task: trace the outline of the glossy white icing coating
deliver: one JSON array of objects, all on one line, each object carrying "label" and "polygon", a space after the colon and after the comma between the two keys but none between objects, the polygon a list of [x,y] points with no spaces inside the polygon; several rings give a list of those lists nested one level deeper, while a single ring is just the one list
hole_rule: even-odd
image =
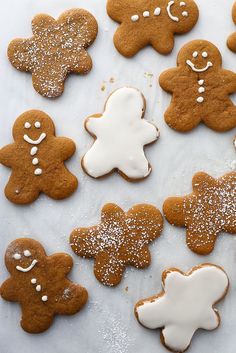
[{"label": "glossy white icing coating", "polygon": [[106,104],[105,111],[100,118],[92,117],[88,118],[86,122],[86,128],[89,132],[97,137],[91,148],[85,155],[83,159],[83,165],[88,174],[96,178],[107,174],[114,169],[118,169],[124,174],[131,179],[138,179],[146,177],[152,171],[148,162],[145,156],[143,149],[145,145],[155,141],[159,137],[159,133],[156,127],[142,118],[144,107],[143,97],[140,91],[134,88],[123,87],[112,93]]},{"label": "glossy white icing coating", "polygon": [[184,275],[177,271],[172,271],[168,273],[163,285],[164,289],[164,294],[151,301],[144,301],[144,304],[137,307],[136,310],[140,323],[149,329],[163,328],[162,332],[166,346],[174,351],[182,352],[187,349],[196,330],[200,328],[208,330],[212,330],[218,327],[219,323],[219,319],[216,313],[216,309],[213,308],[214,303],[221,299],[227,291],[228,285],[228,279],[226,273],[217,266],[205,264],[201,268],[195,269],[190,275]]}]

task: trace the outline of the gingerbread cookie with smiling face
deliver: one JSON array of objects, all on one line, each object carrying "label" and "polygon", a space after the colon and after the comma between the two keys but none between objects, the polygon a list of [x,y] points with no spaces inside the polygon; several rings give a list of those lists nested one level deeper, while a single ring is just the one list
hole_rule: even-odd
[{"label": "gingerbread cookie with smiling face", "polygon": [[58,314],[63,315],[72,315],[76,313],[86,304],[88,296],[86,289],[73,283],[66,277],[72,269],[73,263],[71,256],[61,253],[47,256],[44,249],[39,242],[32,239],[22,238],[12,242],[7,249],[5,256],[5,263],[11,277],[2,284],[0,291],[2,298],[8,301],[18,302],[20,304],[22,311],[21,325],[24,330],[30,333],[39,333],[45,331],[51,326],[54,316]]},{"label": "gingerbread cookie with smiling face", "polygon": [[5,195],[10,201],[19,204],[27,204],[36,200],[41,192],[46,194],[53,199],[63,199],[71,195],[76,189],[78,185],[77,178],[65,167],[64,162],[74,154],[76,148],[74,142],[68,138],[55,136],[55,128],[53,122],[49,116],[40,111],[32,110],[21,115],[16,121],[13,127],[13,137],[15,142],[0,149],[0,163],[12,169],[12,173],[8,183],[5,189]]},{"label": "gingerbread cookie with smiling face", "polygon": [[[228,47],[231,51],[236,52],[236,32],[234,32],[234,33],[230,35],[227,41],[227,43]],[[232,18],[234,23],[236,24],[236,1],[233,6],[232,13]]]},{"label": "gingerbread cookie with smiling face", "polygon": [[232,172],[218,179],[215,179],[205,173],[197,173],[193,178],[193,192],[189,195],[182,197],[171,197],[166,200],[163,207],[164,215],[171,224],[178,226],[186,227],[186,241],[189,248],[196,253],[203,255],[209,254],[214,248],[217,237],[221,232],[226,232],[232,234],[236,234],[236,172]]},{"label": "gingerbread cookie with smiling face", "polygon": [[227,275],[221,267],[211,264],[203,264],[193,268],[190,272],[185,273],[177,269],[172,268],[163,272],[162,277],[162,281],[163,291],[156,295],[138,302],[135,307],[135,314],[139,322],[145,327],[151,329],[161,328],[161,342],[170,350],[174,352],[184,352],[189,348],[193,336],[198,329],[213,330],[217,328],[220,324],[220,315],[214,306],[227,295],[229,285],[229,281]]},{"label": "gingerbread cookie with smiling face", "polygon": [[181,132],[185,132],[193,130],[201,121],[210,128],[219,132],[227,131],[236,127],[236,108],[229,96],[236,92],[236,74],[228,70],[222,69],[222,58],[220,52],[212,43],[202,40],[195,40],[185,45],[179,52],[177,60],[177,68],[170,69],[161,74],[159,81],[162,88],[166,91],[172,94],[171,104],[165,114],[165,120],[170,127]]},{"label": "gingerbread cookie with smiling face", "polygon": [[152,1],[142,0],[107,0],[107,13],[113,20],[121,24],[114,36],[114,43],[117,50],[123,55],[127,57],[132,57],[140,50],[146,46],[151,45],[158,52],[162,54],[169,54],[172,50],[174,46],[174,34],[182,34],[191,30],[197,22],[199,14],[198,8],[196,4],[193,0],[187,0],[183,1],[177,0],[156,0]]},{"label": "gingerbread cookie with smiling face", "polygon": [[92,61],[86,50],[96,39],[98,28],[96,20],[90,13],[82,9],[72,9],[65,12],[56,20],[48,15],[44,14],[37,15],[32,22],[32,26],[33,36],[28,39],[16,39],[11,42],[8,48],[8,56],[11,63],[18,70],[32,73],[32,79],[33,85],[36,91],[43,96],[48,97],[56,97],[61,95],[64,90],[64,83],[69,73],[86,74],[92,69]]},{"label": "gingerbread cookie with smiling face", "polygon": [[134,88],[127,87],[123,87],[112,93],[106,102],[105,109],[103,114],[97,114],[86,119],[85,124],[86,130],[95,138],[95,142],[82,159],[82,166],[86,173],[92,177],[97,178],[107,175],[116,170],[128,181],[134,181],[146,178],[151,172],[151,167],[144,153],[144,146],[155,142],[159,136],[159,132],[155,125],[144,120],[145,108],[145,100],[141,92]]},{"label": "gingerbread cookie with smiling face", "polygon": [[122,278],[126,266],[133,266],[139,269],[149,267],[151,260],[151,256],[147,245],[160,236],[163,226],[163,218],[159,210],[153,206],[146,204],[134,205],[126,214],[120,207],[115,204],[106,204],[103,208],[101,214],[101,223],[96,226],[85,228],[79,228],[74,230],[70,237],[70,241],[72,249],[76,254],[82,257],[91,258],[95,258],[94,269],[94,273],[97,279],[106,286],[114,286],[119,284]]}]

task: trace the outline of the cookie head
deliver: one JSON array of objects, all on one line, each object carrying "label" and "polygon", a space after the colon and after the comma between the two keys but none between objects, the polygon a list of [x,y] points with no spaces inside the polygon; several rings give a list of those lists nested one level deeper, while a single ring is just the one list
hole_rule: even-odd
[{"label": "cookie head", "polygon": [[182,67],[186,67],[193,72],[198,73],[206,73],[213,70],[220,68],[222,65],[222,58],[218,48],[211,43],[207,41],[202,41],[196,40],[189,43],[182,48],[179,53],[177,61],[178,65]]},{"label": "cookie head", "polygon": [[173,0],[171,1],[167,1],[165,5],[165,8],[163,8],[163,12],[167,11],[166,12],[166,13],[173,26],[174,31],[176,31],[176,33],[185,33],[191,29],[196,23],[198,19],[199,13],[198,7],[197,7],[196,3],[192,0],[187,0],[183,1],[179,0]]},{"label": "cookie head", "polygon": [[51,136],[55,134],[55,130],[54,125],[50,117],[46,114],[40,111],[34,110],[26,112],[20,116],[18,118],[15,122],[13,128],[13,136],[15,141],[20,141],[24,140],[27,144],[36,145],[40,144],[44,140],[45,140],[47,136]]},{"label": "cookie head", "polygon": [[6,250],[5,259],[6,266],[9,272],[13,275],[18,275],[24,273],[32,273],[35,267],[39,266],[42,261],[44,260],[45,256],[45,252],[41,245],[36,241],[31,239],[23,238],[22,239],[18,239],[12,242]]}]

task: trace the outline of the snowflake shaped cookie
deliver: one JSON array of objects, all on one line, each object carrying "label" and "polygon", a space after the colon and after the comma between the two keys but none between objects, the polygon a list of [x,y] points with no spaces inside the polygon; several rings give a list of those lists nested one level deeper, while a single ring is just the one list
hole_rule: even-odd
[{"label": "snowflake shaped cookie", "polygon": [[173,225],[186,227],[186,241],[189,248],[196,253],[203,255],[209,254],[214,248],[217,237],[220,232],[227,232],[231,234],[236,234],[236,172],[229,173],[219,179],[215,179],[206,173],[200,172],[195,175],[192,182],[193,190],[192,194],[182,197],[172,197],[167,199],[164,204],[163,209],[165,215],[168,221]]},{"label": "snowflake shaped cookie", "polygon": [[227,275],[222,268],[211,264],[203,264],[193,268],[191,271],[186,274],[177,269],[170,269],[164,272],[162,276],[163,291],[155,296],[139,301],[135,307],[135,313],[138,320],[142,325],[150,329],[161,328],[161,341],[167,348],[174,352],[183,352],[189,347],[195,331],[199,329],[212,330],[216,329],[220,323],[220,317],[214,305],[222,299],[227,293],[229,282]]},{"label": "snowflake shaped cookie", "polygon": [[131,57],[147,45],[151,45],[158,52],[162,54],[167,54],[171,52],[174,46],[174,34],[181,34],[189,32],[195,25],[198,19],[199,13],[196,3],[192,0],[151,0],[153,1],[141,0],[137,1],[131,0],[107,0],[107,13],[112,19],[120,24],[114,36],[114,44],[117,50],[124,56]]},{"label": "snowflake shaped cookie", "polygon": [[86,173],[92,177],[97,178],[110,174],[116,169],[125,178],[130,181],[142,179],[148,176],[151,171],[151,167],[144,153],[144,146],[155,142],[159,136],[159,131],[153,124],[143,119],[145,112],[145,100],[141,92],[134,88],[124,87],[112,93],[108,99],[105,106],[105,110],[103,114],[97,114],[86,119],[85,124],[86,130],[95,138],[95,142],[82,159],[82,166]]},{"label": "snowflake shaped cookie", "polygon": [[15,68],[21,71],[31,72],[33,85],[36,91],[43,96],[48,97],[55,97],[59,96],[63,93],[65,80],[69,73],[86,74],[92,69],[92,61],[86,50],[96,39],[98,28],[96,20],[90,13],[82,9],[72,9],[65,12],[56,20],[50,16],[45,14],[36,15],[32,22],[32,26],[33,36],[28,39],[16,39],[11,42],[8,48],[8,56],[11,63]]},{"label": "snowflake shaped cookie", "polygon": [[103,208],[101,214],[101,222],[99,225],[87,228],[79,228],[74,230],[70,237],[70,243],[73,251],[78,255],[82,257],[91,258],[95,258],[94,269],[94,273],[97,279],[105,285],[112,286],[119,284],[126,266],[133,266],[137,268],[144,268],[149,266],[151,260],[151,256],[148,248],[148,244],[160,236],[163,226],[163,218],[159,210],[153,206],[146,204],[137,205],[133,207],[126,213],[118,206],[114,204],[106,204]]}]

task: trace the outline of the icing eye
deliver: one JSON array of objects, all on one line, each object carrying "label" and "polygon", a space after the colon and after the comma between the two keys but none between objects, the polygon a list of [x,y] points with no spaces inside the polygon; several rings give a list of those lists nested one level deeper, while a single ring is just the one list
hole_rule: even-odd
[{"label": "icing eye", "polygon": [[186,3],[184,2],[180,2],[180,6],[182,7],[186,5]]},{"label": "icing eye", "polygon": [[30,257],[31,256],[31,252],[29,250],[25,250],[24,253],[25,258],[26,257]]},{"label": "icing eye", "polygon": [[183,11],[182,14],[183,17],[188,17],[188,12],[187,11]]},{"label": "icing eye", "polygon": [[154,11],[154,15],[157,16],[159,16],[161,12],[161,8],[159,7],[157,7]]},{"label": "icing eye", "polygon": [[24,126],[27,130],[28,129],[31,127],[31,124],[28,122],[25,122]]},{"label": "icing eye", "polygon": [[16,260],[20,260],[21,259],[21,255],[19,253],[15,253],[13,256],[14,259]]},{"label": "icing eye", "polygon": [[202,55],[202,57],[207,58],[208,57],[208,53],[207,52],[203,52]]},{"label": "icing eye", "polygon": [[40,128],[41,127],[41,123],[37,121],[37,123],[36,121],[34,125],[35,127],[36,128]]},{"label": "icing eye", "polygon": [[196,51],[191,55],[195,58],[198,56],[198,52]]}]

